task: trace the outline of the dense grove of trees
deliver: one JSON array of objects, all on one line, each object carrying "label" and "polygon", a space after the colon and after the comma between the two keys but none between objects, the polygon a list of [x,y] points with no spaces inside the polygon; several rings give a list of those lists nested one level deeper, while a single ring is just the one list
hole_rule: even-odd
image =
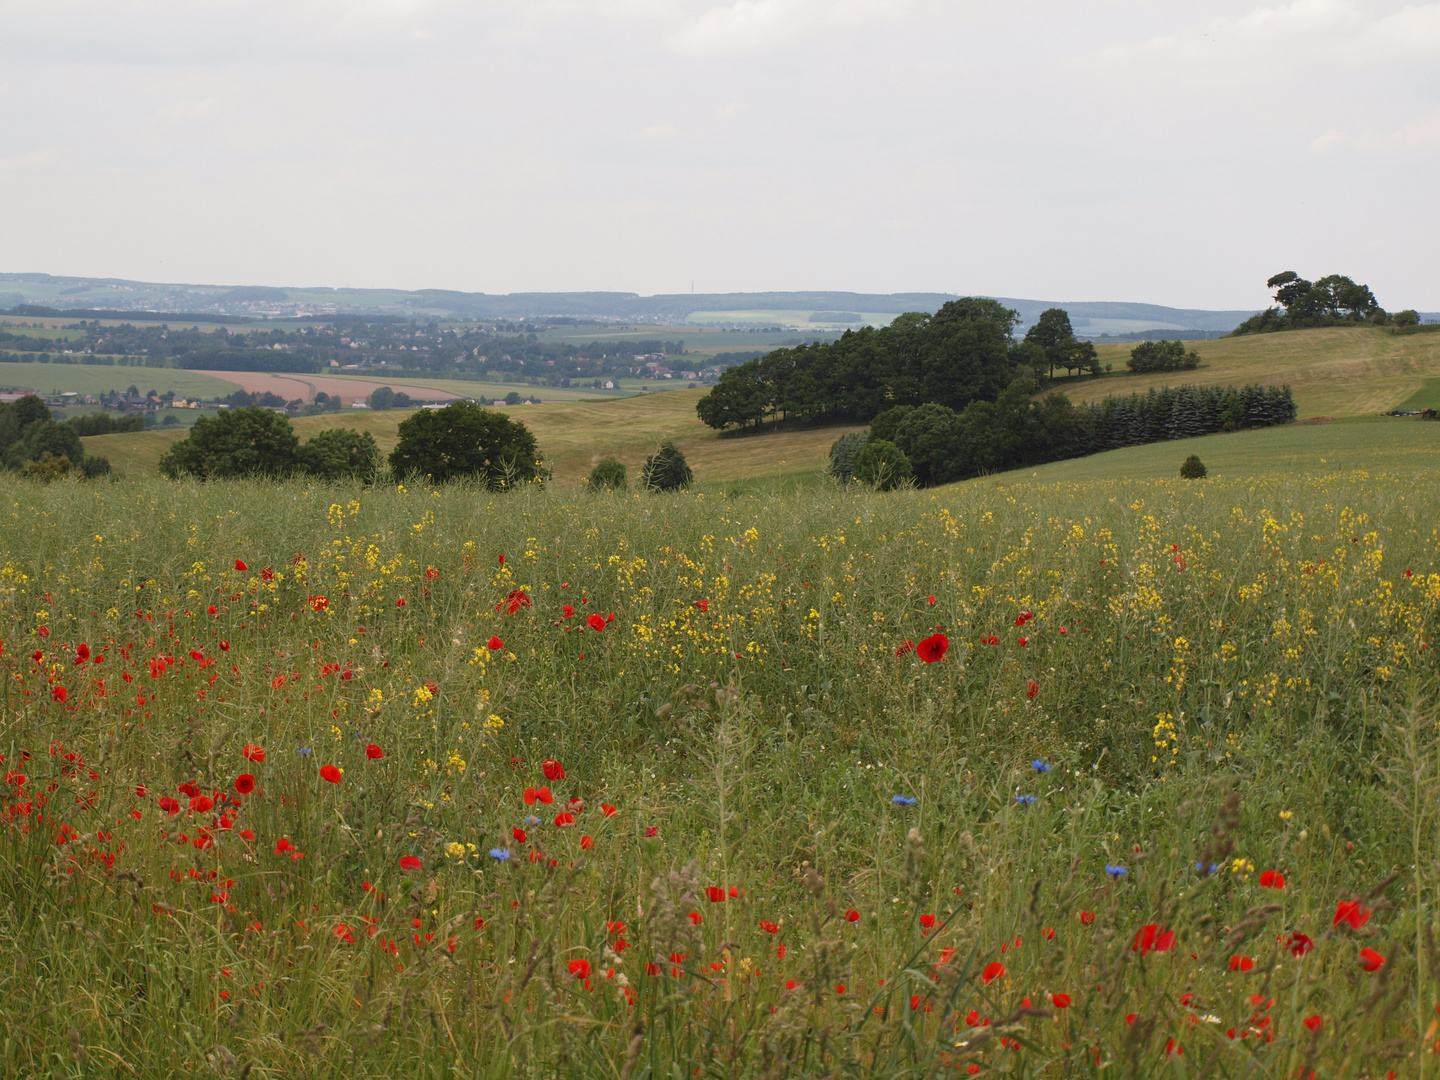
[{"label": "dense grove of trees", "polygon": [[1163,340],[1142,342],[1133,349],[1127,365],[1130,371],[1137,373],[1172,372],[1197,368],[1200,363],[1199,353],[1193,350],[1186,351],[1182,342]]},{"label": "dense grove of trees", "polygon": [[82,437],[108,434],[140,432],[144,427],[144,417],[138,415],[118,416],[107,413],[97,413],[73,417],[65,421]]},{"label": "dense grove of trees", "polygon": [[700,420],[714,428],[759,426],[767,418],[812,423],[866,421],[896,404],[936,403],[957,411],[975,401],[994,402],[1017,377],[1042,377],[1052,362],[1061,367],[1086,351],[1072,340],[1068,346],[1052,318],[1042,339],[1018,342],[1011,337],[1018,315],[990,298],[965,298],[947,303],[933,315],[914,313],[903,315],[886,327],[849,330],[837,341],[776,350],[759,359],[729,368],[696,407]]},{"label": "dense grove of trees", "polygon": [[332,429],[319,432],[302,446],[287,416],[265,408],[253,406],[228,410],[197,421],[186,438],[175,444],[160,460],[160,471],[171,478],[190,476],[204,480],[253,476],[284,477],[294,475],[309,475],[328,480],[352,479],[368,482],[374,479],[381,466],[381,455],[372,435],[348,429]]},{"label": "dense grove of trees", "polygon": [[55,422],[51,411],[42,399],[34,395],[26,395],[11,403],[0,403],[0,460],[5,468],[26,475],[49,479],[76,472],[90,478],[111,472],[108,460],[98,456],[86,456],[80,441],[80,433],[75,426]]},{"label": "dense grove of trees", "polygon": [[891,478],[910,472],[918,484],[925,486],[1123,447],[1224,431],[1287,424],[1296,417],[1290,387],[1185,386],[1153,389],[1144,394],[1111,397],[1076,407],[1063,393],[1053,392],[1036,401],[1037,382],[1021,377],[1005,388],[994,402],[975,400],[960,412],[939,403],[893,407],[875,417],[868,432],[844,436],[831,447],[831,473],[841,479],[866,479],[869,444],[882,444]]},{"label": "dense grove of trees", "polygon": [[1295,271],[1286,271],[1268,278],[1267,288],[1274,290],[1275,305],[1245,321],[1233,333],[1237,335],[1339,325],[1413,326],[1419,322],[1417,313],[1410,309],[1391,316],[1378,303],[1370,288],[1342,275],[1329,275],[1314,282],[1303,279]]}]

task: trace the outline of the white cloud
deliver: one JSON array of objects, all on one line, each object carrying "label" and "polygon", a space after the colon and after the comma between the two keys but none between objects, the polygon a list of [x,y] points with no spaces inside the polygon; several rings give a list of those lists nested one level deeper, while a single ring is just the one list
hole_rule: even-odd
[{"label": "white cloud", "polygon": [[1366,129],[1357,136],[1335,129],[1325,131],[1312,142],[1312,150],[1319,154],[1348,149],[1366,152],[1403,153],[1440,146],[1440,112],[1435,112],[1389,132]]},{"label": "white cloud", "polygon": [[878,20],[892,20],[905,15],[906,0],[732,0],[727,4],[713,6],[669,38],[671,46],[680,52],[705,54],[739,52],[772,47],[830,27],[852,27]]}]

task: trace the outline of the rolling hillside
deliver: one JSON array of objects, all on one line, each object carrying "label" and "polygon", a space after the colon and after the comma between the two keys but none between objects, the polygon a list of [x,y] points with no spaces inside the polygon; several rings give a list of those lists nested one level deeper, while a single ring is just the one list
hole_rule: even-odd
[{"label": "rolling hillside", "polygon": [[1134,344],[1098,346],[1101,362],[1113,365],[1113,374],[1099,379],[1059,380],[1057,385],[1075,401],[1088,401],[1116,393],[1142,392],[1153,386],[1187,384],[1289,384],[1293,390],[1300,417],[1372,415],[1398,407],[1433,378],[1440,377],[1440,333],[1396,335],[1385,330],[1365,328],[1327,328],[1194,342],[1203,363],[1196,371],[1132,376],[1124,367]]}]

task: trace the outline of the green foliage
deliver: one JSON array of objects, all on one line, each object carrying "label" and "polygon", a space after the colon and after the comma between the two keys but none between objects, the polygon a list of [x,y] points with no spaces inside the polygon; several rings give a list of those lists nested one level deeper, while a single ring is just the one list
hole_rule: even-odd
[{"label": "green foliage", "polygon": [[1143,342],[1135,346],[1127,363],[1128,370],[1137,373],[1169,372],[1196,369],[1200,363],[1200,355],[1193,349],[1187,353],[1181,341],[1160,340]]},{"label": "green foliage", "polygon": [[423,409],[414,413],[398,426],[400,441],[389,458],[392,470],[398,477],[428,477],[437,484],[454,479],[475,479],[494,491],[510,489],[546,478],[534,437],[524,424],[469,402],[457,401],[442,409]]},{"label": "green foliage", "polygon": [[626,465],[617,458],[610,456],[602,459],[592,470],[588,479],[590,489],[598,491],[625,491],[628,486]]},{"label": "green foliage", "polygon": [[641,472],[640,484],[643,489],[652,492],[663,492],[676,491],[689,487],[694,477],[683,453],[674,443],[667,440],[651,455],[647,457]]},{"label": "green foliage", "polygon": [[82,437],[110,434],[138,432],[143,430],[144,420],[142,416],[134,414],[121,416],[106,412],[73,417],[65,421]]},{"label": "green foliage", "polygon": [[1201,460],[1197,455],[1192,454],[1187,457],[1180,467],[1179,476],[1184,479],[1201,479],[1207,476],[1208,470]]},{"label": "green foliage", "polygon": [[1237,335],[1336,325],[1385,324],[1391,320],[1369,288],[1343,275],[1329,275],[1312,283],[1292,271],[1286,271],[1268,278],[1267,287],[1275,291],[1276,306],[1248,319],[1232,332]]},{"label": "green foliage", "polygon": [[870,425],[870,435],[875,438],[893,442],[897,430],[906,417],[915,410],[916,406],[912,405],[897,405],[885,410],[874,417]]},{"label": "green foliage", "polygon": [[913,482],[914,477],[911,465],[905,454],[893,443],[872,437],[864,445],[857,456],[855,468],[855,480],[878,491],[887,491],[906,486]]},{"label": "green foliage", "polygon": [[902,452],[913,472],[913,478],[922,486],[945,483],[959,476],[963,467],[961,446],[963,422],[954,410],[938,404],[930,403],[910,411],[895,428],[891,441]]},{"label": "green foliage", "polygon": [[299,448],[298,460],[301,470],[318,478],[332,482],[351,480],[370,483],[375,480],[383,465],[382,455],[372,435],[349,429],[328,429],[319,432]]},{"label": "green foliage", "polygon": [[1420,325],[1420,318],[1418,312],[1413,309],[1406,309],[1396,313],[1393,319],[1393,325],[1398,328],[1408,328]]},{"label": "green foliage", "polygon": [[1011,336],[1017,315],[994,300],[966,297],[946,304],[933,315],[910,313],[898,317],[887,327],[847,331],[838,341],[776,350],[759,359],[725,370],[715,388],[697,403],[697,416],[714,428],[759,426],[767,416],[803,423],[868,421],[893,406],[935,402],[960,409],[973,400],[993,400],[1010,383],[1023,356]]},{"label": "green foliage", "polygon": [[220,412],[216,417],[201,417],[190,430],[188,437],[175,444],[161,459],[159,466],[162,475],[173,478],[189,476],[203,480],[251,476],[285,477],[299,470],[299,443],[287,416],[268,409],[252,406]]},{"label": "green foliage", "polygon": [[81,476],[99,475],[109,471],[109,463],[102,458],[91,460],[85,458],[79,435],[74,426],[55,422],[48,406],[36,395],[26,395],[12,403],[0,404],[0,460],[7,469],[21,471],[32,478],[49,479],[70,473],[73,467]]},{"label": "green foliage", "polygon": [[46,483],[69,476],[73,467],[69,456],[47,456],[27,462],[18,472],[23,479]]},{"label": "green foliage", "polygon": [[368,399],[369,406],[373,410],[405,409],[412,407],[412,400],[406,392],[395,392],[390,386],[382,386],[372,391]]},{"label": "green foliage", "polygon": [[864,431],[850,432],[840,437],[831,447],[829,454],[829,476],[843,483],[850,483],[854,478],[856,463],[859,453],[873,433],[873,427],[871,432]]}]

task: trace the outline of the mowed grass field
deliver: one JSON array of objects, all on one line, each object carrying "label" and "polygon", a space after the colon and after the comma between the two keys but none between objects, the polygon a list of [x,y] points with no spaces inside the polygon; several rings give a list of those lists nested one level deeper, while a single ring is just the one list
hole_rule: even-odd
[{"label": "mowed grass field", "polygon": [[134,384],[142,394],[152,389],[162,394],[171,389],[179,396],[212,398],[223,397],[238,389],[238,385],[204,372],[179,369],[50,363],[22,363],[0,362],[0,386],[44,394],[70,391],[98,396],[110,392],[122,392]]},{"label": "mowed grass field", "polygon": [[[662,440],[672,439],[684,450],[693,470],[701,480],[722,482],[755,477],[812,476],[824,470],[831,444],[850,427],[740,436],[723,436],[699,422],[694,405],[705,390],[678,390],[621,400],[496,407],[523,422],[535,433],[541,450],[558,480],[574,480],[585,476],[602,457],[613,455],[625,462],[634,475]],[[184,432],[152,431],[133,434],[97,436],[83,439],[87,452],[107,456],[116,470],[130,476],[157,472],[160,457]],[[293,426],[303,440],[329,427],[348,427],[371,433],[386,454],[398,443],[398,427],[409,412],[348,410],[341,413],[294,419]]]},{"label": "mowed grass field", "polygon": [[1288,384],[1292,387],[1300,417],[1371,415],[1397,408],[1430,379],[1440,378],[1440,334],[1425,333],[1397,335],[1385,330],[1365,328],[1328,328],[1190,342],[1202,359],[1197,370],[1165,374],[1131,375],[1124,369],[1133,344],[1098,345],[1101,362],[1113,364],[1113,374],[1101,378],[1059,382],[1056,386],[1077,402],[1098,399],[1108,394],[1142,392],[1153,386],[1186,384]]}]

